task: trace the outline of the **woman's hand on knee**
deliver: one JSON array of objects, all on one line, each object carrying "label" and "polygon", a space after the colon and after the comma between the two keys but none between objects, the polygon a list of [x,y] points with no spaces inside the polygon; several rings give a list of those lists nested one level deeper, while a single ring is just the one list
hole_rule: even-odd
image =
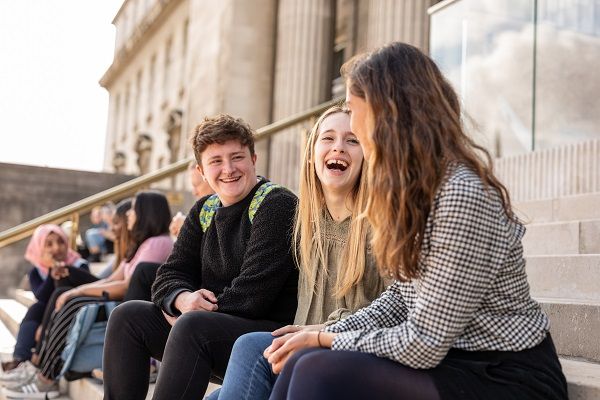
[{"label": "woman's hand on knee", "polygon": [[271,333],[274,336],[280,336],[301,331],[318,331],[324,328],[324,324],[319,324],[317,325],[288,325],[283,327],[276,330]]},{"label": "woman's hand on knee", "polygon": [[274,339],[272,344],[265,350],[264,355],[272,366],[273,373],[279,374],[282,370],[290,356],[291,356],[297,351],[306,348],[315,347],[319,347],[318,336],[319,332],[315,331],[300,331],[296,333],[288,334],[282,337]]}]

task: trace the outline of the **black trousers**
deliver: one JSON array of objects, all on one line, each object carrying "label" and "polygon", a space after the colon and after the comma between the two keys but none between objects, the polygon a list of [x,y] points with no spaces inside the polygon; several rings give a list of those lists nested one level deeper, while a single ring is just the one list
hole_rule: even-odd
[{"label": "black trousers", "polygon": [[166,321],[160,309],[152,303],[143,301],[128,301],[117,307],[110,315],[105,341],[103,366],[104,374],[104,400],[144,400],[148,389],[150,356],[163,361],[152,399],[200,400],[205,392],[211,377],[223,379],[234,341],[243,334],[255,331],[271,331],[280,327],[280,323],[263,320],[252,320],[217,312],[194,311],[180,316],[173,327]]},{"label": "black trousers", "polygon": [[317,400],[340,399],[349,400],[356,399],[385,400],[389,399],[408,400],[441,400],[433,379],[427,371],[412,369],[387,359],[379,358],[373,355],[354,351],[335,351],[311,348],[299,351],[288,360],[271,393],[270,400],[302,400],[306,399]]},{"label": "black trousers", "polygon": [[36,353],[40,352],[43,343],[52,317],[53,319],[56,302],[59,296],[63,293],[75,287],[97,281],[99,279],[88,271],[73,267],[68,267],[69,275],[65,278],[55,281],[55,288],[45,308],[41,324],[41,329],[42,335],[40,340],[36,345]]},{"label": "black trousers", "polygon": [[132,276],[131,277],[127,291],[124,298],[124,301],[135,300],[140,300],[151,301],[151,287],[156,277],[156,273],[161,264],[145,262],[140,262],[136,267]]},{"label": "black trousers", "polygon": [[311,349],[299,351],[288,360],[272,391],[270,400],[288,400],[307,399],[316,400],[341,399],[350,400],[355,399],[440,400],[568,400],[567,384],[549,334],[540,344],[530,349],[518,351],[469,351],[452,349],[436,368],[428,369],[413,369],[387,359],[356,351],[334,351],[322,349]]}]

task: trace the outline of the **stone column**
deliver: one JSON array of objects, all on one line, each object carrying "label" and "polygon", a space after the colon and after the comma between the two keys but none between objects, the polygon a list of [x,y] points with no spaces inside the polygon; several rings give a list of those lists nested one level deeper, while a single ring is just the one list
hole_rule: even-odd
[{"label": "stone column", "polygon": [[[329,99],[331,94],[331,69],[333,49],[333,39],[335,0],[279,0],[276,58],[275,63],[275,77],[273,99],[273,122],[307,109]],[[298,171],[302,147],[302,133],[308,127],[299,125],[273,136],[270,141],[269,178],[296,191],[298,184]]]},{"label": "stone column", "polygon": [[[360,5],[367,17],[364,26],[359,28],[359,42],[359,50],[363,51],[372,49],[393,41],[402,41],[416,46],[427,52],[429,39],[429,17],[426,10],[438,0],[362,0]],[[358,21],[360,25],[364,21]]]},{"label": "stone column", "polygon": [[[274,53],[276,0],[191,0],[190,7],[189,43],[186,64],[186,77],[189,100],[185,111],[183,128],[185,132],[191,132],[196,124],[205,116],[223,112],[244,118],[254,129],[267,125],[270,121],[271,108],[272,76]],[[257,173],[266,174],[267,149],[266,142],[260,142],[255,146],[258,157]],[[189,145],[187,154],[192,155]]]}]

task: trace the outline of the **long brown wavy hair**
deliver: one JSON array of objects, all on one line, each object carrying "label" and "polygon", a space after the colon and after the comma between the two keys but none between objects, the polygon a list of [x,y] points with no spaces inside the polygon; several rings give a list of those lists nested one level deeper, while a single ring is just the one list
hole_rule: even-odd
[{"label": "long brown wavy hair", "polygon": [[450,163],[459,162],[473,170],[481,179],[485,186],[498,192],[507,215],[513,217],[508,191],[493,174],[491,157],[485,149],[477,144],[465,133],[461,120],[461,107],[456,93],[432,60],[414,46],[396,42],[350,60],[342,66],[342,73],[352,94],[365,100],[373,123],[372,130],[368,134],[372,150],[368,162],[368,184],[372,189],[364,212],[372,226],[371,248],[381,272],[404,282],[419,277],[418,263],[427,220],[435,194],[443,180]]},{"label": "long brown wavy hair", "polygon": [[[319,118],[311,130],[304,152],[300,175],[299,190],[299,198],[294,227],[293,237],[296,244],[293,248],[295,259],[302,273],[311,276],[316,264],[309,262],[313,254],[319,258],[321,266],[327,274],[328,267],[325,263],[325,259],[321,221],[322,214],[327,212],[324,191],[315,169],[314,150],[322,122],[330,116],[339,113],[348,114],[349,110],[341,106],[333,106],[324,112]],[[358,178],[353,189],[349,194],[352,207],[351,222],[348,234],[348,242],[341,256],[335,287],[335,294],[337,298],[341,298],[360,282],[365,275],[368,227],[366,219],[358,217],[364,209],[367,195],[366,164],[363,160]]]}]

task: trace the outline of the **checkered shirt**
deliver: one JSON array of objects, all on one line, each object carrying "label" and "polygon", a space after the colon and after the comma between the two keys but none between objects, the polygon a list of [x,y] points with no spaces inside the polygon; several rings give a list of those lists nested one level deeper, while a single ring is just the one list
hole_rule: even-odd
[{"label": "checkered shirt", "polygon": [[500,198],[496,191],[486,189],[478,176],[467,167],[454,164],[435,197],[426,225],[419,267],[423,273],[419,278],[405,283],[395,282],[373,303],[338,323],[327,327],[326,331],[337,333],[332,345],[332,350],[355,350],[387,358],[414,368],[424,369],[436,367],[452,347],[472,351],[517,351],[533,347],[544,339],[549,328],[548,318],[530,296],[521,241],[526,229],[519,223],[509,219],[503,209]]}]

